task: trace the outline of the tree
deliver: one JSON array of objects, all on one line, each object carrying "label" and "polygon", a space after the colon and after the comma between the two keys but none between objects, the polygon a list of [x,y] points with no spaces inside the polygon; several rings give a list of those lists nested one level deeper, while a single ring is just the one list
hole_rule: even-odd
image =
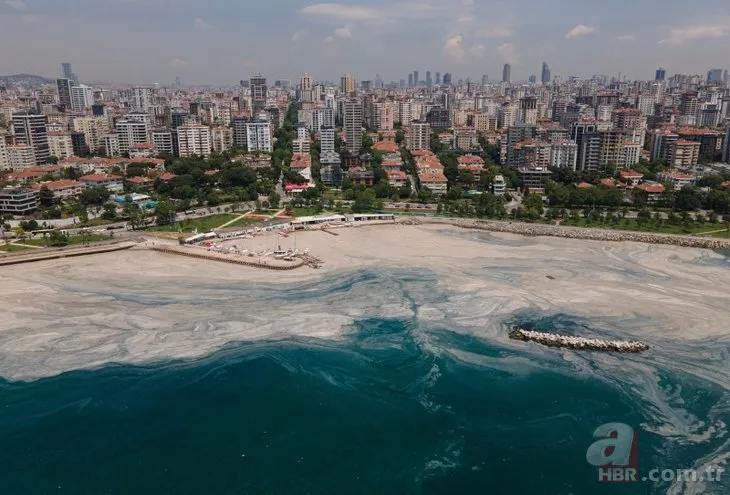
[{"label": "tree", "polygon": [[278,208],[281,201],[281,198],[279,194],[275,192],[272,192],[268,197],[268,201],[272,208]]},{"label": "tree", "polygon": [[39,194],[39,201],[42,207],[50,207],[54,204],[55,200],[54,193],[49,190],[47,186],[43,185],[40,189]]},{"label": "tree", "polygon": [[128,217],[129,223],[133,230],[139,228],[144,222],[145,215],[143,210],[136,203],[133,202],[129,203],[125,203],[124,210],[126,216]]},{"label": "tree", "polygon": [[523,202],[523,205],[525,209],[533,211],[538,215],[542,215],[544,210],[544,203],[542,199],[539,195],[531,194],[526,196]]},{"label": "tree", "polygon": [[117,205],[113,202],[108,202],[103,205],[104,211],[101,217],[107,220],[116,220],[116,213]]},{"label": "tree", "polygon": [[65,246],[69,244],[69,239],[67,235],[63,234],[57,230],[53,230],[50,234],[49,239],[49,243],[51,247],[61,247]]},{"label": "tree", "polygon": [[172,225],[174,222],[176,213],[174,205],[169,201],[161,201],[156,205],[155,211],[156,221],[158,225]]}]

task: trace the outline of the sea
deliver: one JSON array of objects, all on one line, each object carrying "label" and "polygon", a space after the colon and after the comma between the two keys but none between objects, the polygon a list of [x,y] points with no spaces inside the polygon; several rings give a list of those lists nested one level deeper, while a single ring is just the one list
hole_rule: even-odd
[{"label": "sea", "polygon": [[[274,305],[261,306],[261,294],[302,305],[317,299],[318,325],[337,327],[337,333],[269,331],[246,341],[222,338],[216,348],[195,356],[127,359],[118,341],[99,341],[100,350],[114,347],[116,358],[93,360],[93,365],[21,377],[6,372],[0,386],[0,494],[565,494],[729,493],[728,480],[683,482],[671,471],[723,467],[730,451],[726,424],[730,415],[727,375],[728,343],[724,337],[650,339],[651,349],[642,355],[616,355],[543,348],[536,344],[510,341],[506,336],[512,325],[572,335],[620,334],[625,320],[603,320],[553,307],[526,306],[464,323],[458,315],[469,307],[438,284],[439,275],[431,269],[378,267],[330,275],[307,282],[246,285],[226,281],[196,282],[194,294],[185,287],[165,297],[151,297],[160,287],[141,286],[122,277],[110,283],[69,265],[64,277],[48,282],[47,274],[27,275],[33,282],[55,284],[59,294],[75,294],[104,316],[167,309],[188,319],[198,311],[206,324],[189,329],[202,342],[236,317],[269,325],[276,312]],[[600,482],[597,468],[587,463],[586,454],[600,425],[619,422],[630,426],[636,434],[639,479],[635,482]],[[72,321],[46,319],[38,328],[48,331],[75,323],[91,329],[115,325],[99,316],[82,321],[74,313]],[[143,327],[132,314],[117,326],[122,335]],[[513,267],[503,264],[500,285],[517,287]],[[385,299],[376,293],[377,287],[399,288]],[[349,322],[343,324],[339,307],[351,306]],[[38,359],[29,369],[46,369],[48,358]],[[281,325],[295,325],[296,315],[287,314]],[[6,371],[10,356],[0,351],[0,363]],[[393,303],[409,311],[392,311]],[[172,332],[154,339],[173,339]],[[62,339],[53,345],[62,352]],[[229,309],[238,300],[242,308]]]}]

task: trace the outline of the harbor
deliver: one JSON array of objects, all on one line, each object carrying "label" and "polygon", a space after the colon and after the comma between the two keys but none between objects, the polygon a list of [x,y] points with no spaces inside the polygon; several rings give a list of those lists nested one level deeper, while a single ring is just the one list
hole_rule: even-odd
[{"label": "harbor", "polygon": [[638,353],[646,351],[649,347],[644,343],[636,341],[614,341],[599,339],[591,339],[580,337],[553,334],[522,329],[515,326],[509,334],[510,339],[527,342],[532,341],[550,347],[566,348],[576,350],[600,351],[607,352],[632,353]]}]

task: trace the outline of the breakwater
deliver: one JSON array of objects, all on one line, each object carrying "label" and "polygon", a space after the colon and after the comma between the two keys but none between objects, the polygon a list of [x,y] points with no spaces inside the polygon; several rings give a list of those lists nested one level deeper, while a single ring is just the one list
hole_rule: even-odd
[{"label": "breakwater", "polygon": [[648,349],[648,345],[635,341],[612,341],[600,339],[590,339],[578,337],[552,334],[548,333],[526,330],[515,327],[510,333],[509,337],[514,340],[527,341],[532,341],[550,347],[554,347],[567,348],[577,350],[584,350],[627,353],[639,353]]},{"label": "breakwater", "polygon": [[319,267],[315,262],[305,258],[297,258],[294,262],[289,262],[277,260],[265,259],[258,261],[256,256],[251,259],[242,258],[242,256],[208,251],[196,248],[191,248],[180,246],[156,246],[147,248],[160,253],[179,255],[193,258],[217,261],[272,270],[292,270],[308,264],[314,267]]},{"label": "breakwater", "polygon": [[137,245],[137,243],[132,241],[124,242],[117,241],[110,244],[102,244],[89,246],[77,247],[49,248],[38,249],[31,253],[11,254],[0,258],[0,266],[19,264],[40,261],[105,253],[129,249]]},{"label": "breakwater", "polygon": [[456,220],[452,224],[462,228],[483,230],[495,232],[511,233],[528,236],[547,236],[574,239],[621,242],[625,241],[688,247],[714,249],[730,249],[730,239],[718,239],[714,238],[628,231],[573,227],[512,222],[465,220]]}]

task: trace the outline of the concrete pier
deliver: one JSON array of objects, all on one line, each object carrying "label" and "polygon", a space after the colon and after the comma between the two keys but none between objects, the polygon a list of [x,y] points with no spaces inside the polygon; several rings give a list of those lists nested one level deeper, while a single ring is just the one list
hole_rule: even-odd
[{"label": "concrete pier", "polygon": [[298,268],[308,264],[308,260],[301,258],[297,258],[293,261],[288,261],[255,256],[251,257],[228,253],[223,253],[192,247],[168,245],[162,246],[153,246],[148,249],[162,253],[171,254],[200,259],[218,261],[235,264],[273,270],[290,270]]}]

